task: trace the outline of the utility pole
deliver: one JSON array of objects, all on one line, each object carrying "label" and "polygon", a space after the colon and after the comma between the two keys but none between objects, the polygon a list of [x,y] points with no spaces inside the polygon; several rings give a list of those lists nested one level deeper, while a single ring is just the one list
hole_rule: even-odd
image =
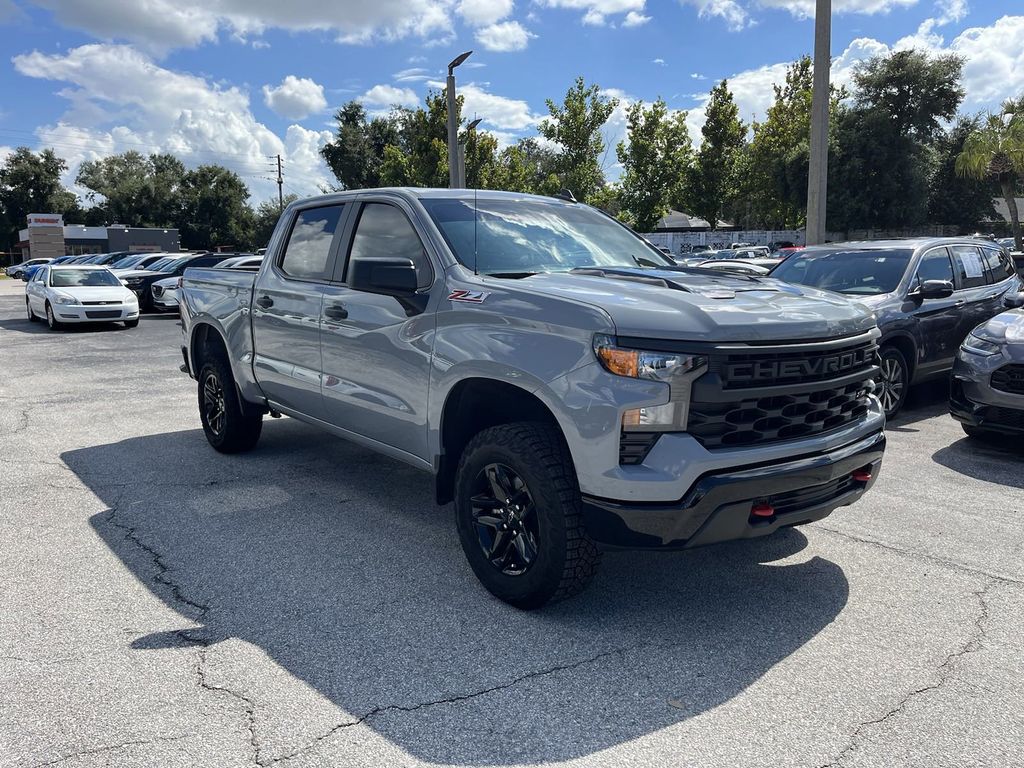
[{"label": "utility pole", "polygon": [[279,211],[283,211],[283,194],[282,187],[283,183],[282,168],[282,159],[280,154],[276,154],[277,166],[277,183],[279,195]]},{"label": "utility pole", "polygon": [[810,139],[806,245],[820,244],[825,241],[828,161],[828,151],[830,84],[831,0],[816,0],[812,104]]},{"label": "utility pole", "polygon": [[472,51],[468,51],[461,54],[449,63],[446,83],[448,150],[449,178],[449,188],[460,188],[459,179],[459,159],[457,102],[455,90],[454,69],[461,64],[471,55]]}]

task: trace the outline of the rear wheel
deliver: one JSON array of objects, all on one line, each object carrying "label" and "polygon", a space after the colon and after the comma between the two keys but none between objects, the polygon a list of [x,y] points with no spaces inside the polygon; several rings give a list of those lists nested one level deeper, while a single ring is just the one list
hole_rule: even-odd
[{"label": "rear wheel", "polygon": [[248,451],[256,445],[262,431],[262,413],[252,405],[246,406],[241,401],[228,363],[222,355],[215,355],[207,360],[202,367],[198,379],[198,403],[204,432],[211,446],[221,453],[236,453]]},{"label": "rear wheel", "polygon": [[894,417],[902,407],[905,401],[909,387],[909,368],[906,360],[901,352],[894,347],[885,347],[881,350],[879,366],[880,372],[878,386],[876,391],[887,418]]},{"label": "rear wheel", "polygon": [[61,322],[57,320],[52,309],[52,307],[49,302],[46,302],[45,308],[47,324],[50,330],[59,330],[64,326]]},{"label": "rear wheel", "polygon": [[591,580],[600,561],[600,552],[583,527],[580,492],[570,456],[556,428],[545,424],[524,422],[489,428],[479,433],[464,450],[455,479],[455,507],[457,527],[463,549],[476,576],[492,594],[517,607],[530,610],[579,593]]}]

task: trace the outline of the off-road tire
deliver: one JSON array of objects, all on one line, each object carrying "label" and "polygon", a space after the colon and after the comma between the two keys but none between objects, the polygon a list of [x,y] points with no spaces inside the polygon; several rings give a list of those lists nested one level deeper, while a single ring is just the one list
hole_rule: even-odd
[{"label": "off-road tire", "polygon": [[[584,529],[581,495],[571,457],[559,432],[551,424],[520,422],[484,429],[473,438],[462,453],[455,477],[455,514],[460,540],[470,565],[479,580],[496,597],[520,609],[532,609],[573,596],[583,590],[597,572],[601,553]],[[518,575],[507,575],[494,566],[482,549],[474,520],[472,499],[474,483],[484,467],[497,462],[510,468],[525,482],[533,501],[538,531],[537,554],[529,569]]]},{"label": "off-road tire", "polygon": [[[245,452],[252,449],[258,441],[262,428],[263,413],[253,405],[243,406],[229,364],[222,354],[215,354],[205,360],[198,377],[198,403],[203,429],[209,443],[217,451],[228,454]],[[211,415],[206,403],[206,388],[213,376],[221,394],[223,419],[218,428],[211,424]]]}]

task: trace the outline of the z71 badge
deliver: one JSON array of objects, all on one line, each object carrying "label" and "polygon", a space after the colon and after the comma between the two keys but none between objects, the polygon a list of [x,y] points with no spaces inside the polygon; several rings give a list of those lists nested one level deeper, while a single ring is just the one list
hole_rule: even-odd
[{"label": "z71 badge", "polygon": [[484,291],[474,291],[458,289],[451,292],[447,299],[454,301],[472,303],[482,303],[491,293]]}]

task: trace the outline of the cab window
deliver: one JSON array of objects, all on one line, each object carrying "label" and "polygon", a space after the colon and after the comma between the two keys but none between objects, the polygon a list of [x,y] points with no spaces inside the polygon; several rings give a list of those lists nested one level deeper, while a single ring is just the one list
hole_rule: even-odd
[{"label": "cab window", "polygon": [[309,280],[325,280],[329,278],[328,269],[333,239],[343,208],[342,204],[301,210],[297,215],[278,266],[287,276]]},{"label": "cab window", "polygon": [[951,248],[960,280],[959,288],[966,289],[984,286],[988,282],[985,274],[986,266],[981,254],[980,249],[974,246],[955,245]]},{"label": "cab window", "polygon": [[981,248],[986,262],[986,273],[989,283],[998,283],[1008,279],[1015,275],[1015,270],[1009,265],[1009,261],[1005,255],[995,249],[985,248]]},{"label": "cab window", "polygon": [[428,258],[419,237],[403,212],[396,207],[388,204],[371,202],[364,205],[357,224],[350,251],[349,263],[361,260],[404,258],[411,260],[415,266],[418,288],[425,288],[431,284],[433,277]]}]

